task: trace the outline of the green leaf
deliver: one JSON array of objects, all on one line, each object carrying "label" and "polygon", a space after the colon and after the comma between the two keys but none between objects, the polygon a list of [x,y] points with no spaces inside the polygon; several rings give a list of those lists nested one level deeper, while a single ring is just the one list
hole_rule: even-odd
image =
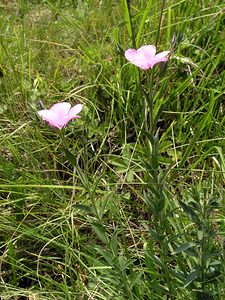
[{"label": "green leaf", "polygon": [[92,210],[91,207],[87,206],[88,205],[77,204],[75,205],[73,205],[73,207],[85,212],[91,215],[95,215],[94,214]]},{"label": "green leaf", "polygon": [[140,272],[136,272],[129,275],[129,282],[130,280],[129,285],[131,289],[137,282],[139,282],[140,279],[143,274],[143,271],[138,271]]},{"label": "green leaf", "polygon": [[116,229],[112,236],[110,243],[111,248],[114,255],[117,256],[118,256],[118,239],[117,241],[118,234],[123,230],[120,230]]},{"label": "green leaf", "polygon": [[68,161],[75,167],[77,166],[77,162],[76,158],[70,151],[65,148],[64,147],[65,154]]},{"label": "green leaf", "polygon": [[89,182],[87,177],[80,167],[79,166],[77,162],[76,157],[68,150],[64,148],[64,149],[66,156],[67,160],[74,166],[79,176],[79,178],[81,181],[85,189],[90,193],[90,191]]},{"label": "green leaf", "polygon": [[189,206],[184,203],[185,202],[179,201],[180,204],[182,208],[189,218],[196,224],[200,226],[202,225],[202,223],[199,218],[196,212]]},{"label": "green leaf", "polygon": [[200,268],[198,267],[197,267],[191,271],[188,275],[184,283],[184,288],[185,288],[189,285],[198,277],[200,272]]},{"label": "green leaf", "polygon": [[149,227],[149,230],[152,236],[156,241],[161,242],[162,241],[164,237],[161,236],[155,231]]},{"label": "green leaf", "polygon": [[95,250],[97,250],[97,251],[105,260],[111,267],[114,267],[114,258],[110,252],[106,250],[105,250],[99,246],[95,246]]},{"label": "green leaf", "polygon": [[96,223],[91,223],[92,228],[95,232],[100,240],[104,243],[107,244],[109,242],[108,238],[106,234],[106,230],[104,226],[100,224]]},{"label": "green leaf", "polygon": [[194,242],[187,242],[189,243],[185,243],[176,248],[174,252],[173,251],[172,255],[179,253],[184,252],[190,248],[196,246],[196,243]]}]

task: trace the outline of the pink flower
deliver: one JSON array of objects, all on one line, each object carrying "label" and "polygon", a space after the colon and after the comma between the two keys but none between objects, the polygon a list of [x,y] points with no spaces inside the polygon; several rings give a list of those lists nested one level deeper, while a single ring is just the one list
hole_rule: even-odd
[{"label": "pink flower", "polygon": [[151,68],[156,64],[160,62],[165,62],[168,60],[168,56],[170,52],[171,51],[164,51],[157,54],[156,53],[156,47],[153,45],[145,45],[147,46],[143,46],[136,50],[134,49],[129,49],[125,51],[125,58],[133,64],[144,70],[149,70],[147,69]]},{"label": "pink flower", "polygon": [[72,120],[73,119],[81,117],[77,115],[82,109],[83,104],[78,104],[74,106],[71,109],[71,104],[66,102],[65,102],[54,104],[48,111],[47,109],[39,111],[38,112],[39,115],[42,119],[43,120],[48,122],[50,126],[55,127],[59,129],[61,129],[68,124],[68,122]]}]

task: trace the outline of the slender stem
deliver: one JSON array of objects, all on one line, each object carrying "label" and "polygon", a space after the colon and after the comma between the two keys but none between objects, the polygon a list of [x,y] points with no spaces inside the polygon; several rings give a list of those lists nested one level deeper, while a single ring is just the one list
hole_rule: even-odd
[{"label": "slender stem", "polygon": [[205,281],[204,279],[205,275],[206,261],[204,256],[206,248],[206,244],[208,239],[207,229],[208,221],[206,215],[206,208],[205,206],[206,204],[204,200],[203,208],[203,212],[202,220],[203,218],[202,233],[202,238],[200,243],[201,245],[201,259],[200,257],[201,263],[201,286],[203,293],[205,289]]},{"label": "slender stem", "polygon": [[[146,132],[150,132],[152,135],[152,131],[149,129],[153,126],[149,125],[149,119],[152,120],[152,116],[150,115],[149,117],[149,112],[152,112],[152,108],[151,110],[150,107],[151,105],[153,108],[153,104],[149,104],[149,100],[147,95],[142,86],[141,81],[141,77],[140,70],[138,70],[138,74],[136,83],[137,85],[137,92],[139,89],[140,93],[141,103],[142,103],[143,119],[142,123],[141,128],[144,127],[144,129]],[[151,158],[152,150],[152,146],[150,141],[147,137],[145,140],[145,141],[147,145],[149,155]]]},{"label": "slender stem", "polygon": [[[161,260],[163,264],[163,269],[165,280],[166,284],[167,283],[170,295],[169,299],[175,299],[175,291],[173,285],[173,281],[171,277],[169,268],[168,263],[168,247],[166,244],[166,240],[164,239],[162,239],[161,246],[162,251]],[[161,236],[164,236],[165,234],[165,228],[164,223],[166,218],[165,214],[162,214],[161,218],[159,218],[159,222],[161,229],[160,228],[161,234],[160,232]]]},{"label": "slender stem", "polygon": [[153,117],[154,119],[154,102],[153,104],[154,98],[153,84],[154,80],[154,69],[151,69],[151,74],[147,74],[147,84],[149,88],[149,92],[147,96],[148,97],[148,101],[149,119],[149,132],[153,137],[154,135],[154,130],[153,126],[154,122]]},{"label": "slender stem", "polygon": [[132,41],[132,44],[133,48],[136,48],[136,43],[133,31],[133,27],[131,13],[131,5],[130,0],[123,0],[124,10],[125,16],[125,20],[126,20],[128,32]]},{"label": "slender stem", "polygon": [[67,142],[65,136],[65,130],[63,127],[62,129],[58,131],[59,135],[60,138],[62,142],[63,148],[68,149],[69,148],[67,144]]},{"label": "slender stem", "polygon": [[156,39],[155,45],[157,50],[157,47],[159,40],[160,33],[162,25],[163,10],[164,10],[166,0],[163,0],[163,2],[161,8],[160,17],[158,27]]}]

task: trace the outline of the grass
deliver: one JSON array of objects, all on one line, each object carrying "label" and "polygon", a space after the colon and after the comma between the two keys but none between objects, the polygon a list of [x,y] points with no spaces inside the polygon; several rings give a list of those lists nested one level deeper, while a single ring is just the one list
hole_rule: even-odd
[{"label": "grass", "polygon": [[[97,299],[101,300],[172,299],[220,300],[225,298],[224,283],[224,180],[225,176],[224,145],[224,104],[225,76],[223,56],[225,51],[224,16],[223,1],[157,1],[153,0],[127,1],[68,0],[40,1],[5,1],[1,2],[0,67],[0,133],[1,137],[0,160],[0,299],[31,300],[58,299]],[[36,111],[60,101],[85,104],[80,117],[60,131],[50,127],[39,119]],[[169,49],[173,50],[168,64],[158,64],[151,70],[144,72],[127,62],[123,54],[126,49],[147,44],[157,44],[158,52]]]}]

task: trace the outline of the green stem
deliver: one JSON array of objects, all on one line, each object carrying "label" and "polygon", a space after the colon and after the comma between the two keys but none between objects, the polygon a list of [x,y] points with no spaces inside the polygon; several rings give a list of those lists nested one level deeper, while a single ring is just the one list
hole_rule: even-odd
[{"label": "green stem", "polygon": [[163,1],[160,13],[160,17],[157,33],[155,45],[157,50],[157,48],[159,40],[160,33],[162,24],[162,20],[163,12],[165,5],[166,0],[163,0]]},{"label": "green stem", "polygon": [[130,300],[133,300],[133,296],[128,284],[126,275],[125,275],[123,270],[119,269],[118,272],[119,270],[121,280],[124,286],[125,291],[126,295],[126,298]]},{"label": "green stem", "polygon": [[83,185],[90,197],[92,205],[94,209],[95,215],[100,224],[101,222],[101,218],[97,207],[96,202],[94,198],[94,194],[91,190],[90,186],[89,185],[88,178],[86,177],[86,173],[80,168],[76,160],[76,158],[70,151],[65,138],[65,134],[64,129],[63,129],[59,131],[59,135],[62,141],[62,143],[65,153],[66,151],[66,156],[68,156],[70,161],[75,168]]},{"label": "green stem", "polygon": [[154,74],[154,69],[151,69],[151,74],[147,74],[147,85],[149,88],[149,93],[147,95],[148,99],[148,103],[149,119],[149,132],[152,136],[153,138],[154,134],[154,115],[154,94],[153,90]]},{"label": "green stem", "polygon": [[206,216],[206,206],[205,208],[206,203],[204,201],[203,208],[203,213],[202,217],[203,221],[202,230],[202,238],[200,242],[201,246],[201,259],[200,257],[201,263],[201,286],[203,293],[205,290],[205,279],[204,281],[205,274],[206,262],[205,258],[206,244],[208,236],[207,231],[208,220],[209,221]]},{"label": "green stem", "polygon": [[133,30],[132,19],[130,9],[130,2],[127,0],[123,0],[123,4],[124,8],[125,18],[127,25],[128,32],[131,39],[132,40],[132,44],[133,48],[136,48],[136,42],[134,36]]},{"label": "green stem", "polygon": [[166,239],[164,238],[166,233],[165,226],[166,218],[167,218],[164,213],[161,213],[158,217],[159,230],[159,234],[162,238],[160,243],[161,253],[161,261],[163,265],[162,271],[164,275],[165,281],[166,285],[167,284],[169,291],[169,299],[175,299],[175,290],[173,286],[173,281],[170,274],[168,256],[168,247],[166,244]]}]

